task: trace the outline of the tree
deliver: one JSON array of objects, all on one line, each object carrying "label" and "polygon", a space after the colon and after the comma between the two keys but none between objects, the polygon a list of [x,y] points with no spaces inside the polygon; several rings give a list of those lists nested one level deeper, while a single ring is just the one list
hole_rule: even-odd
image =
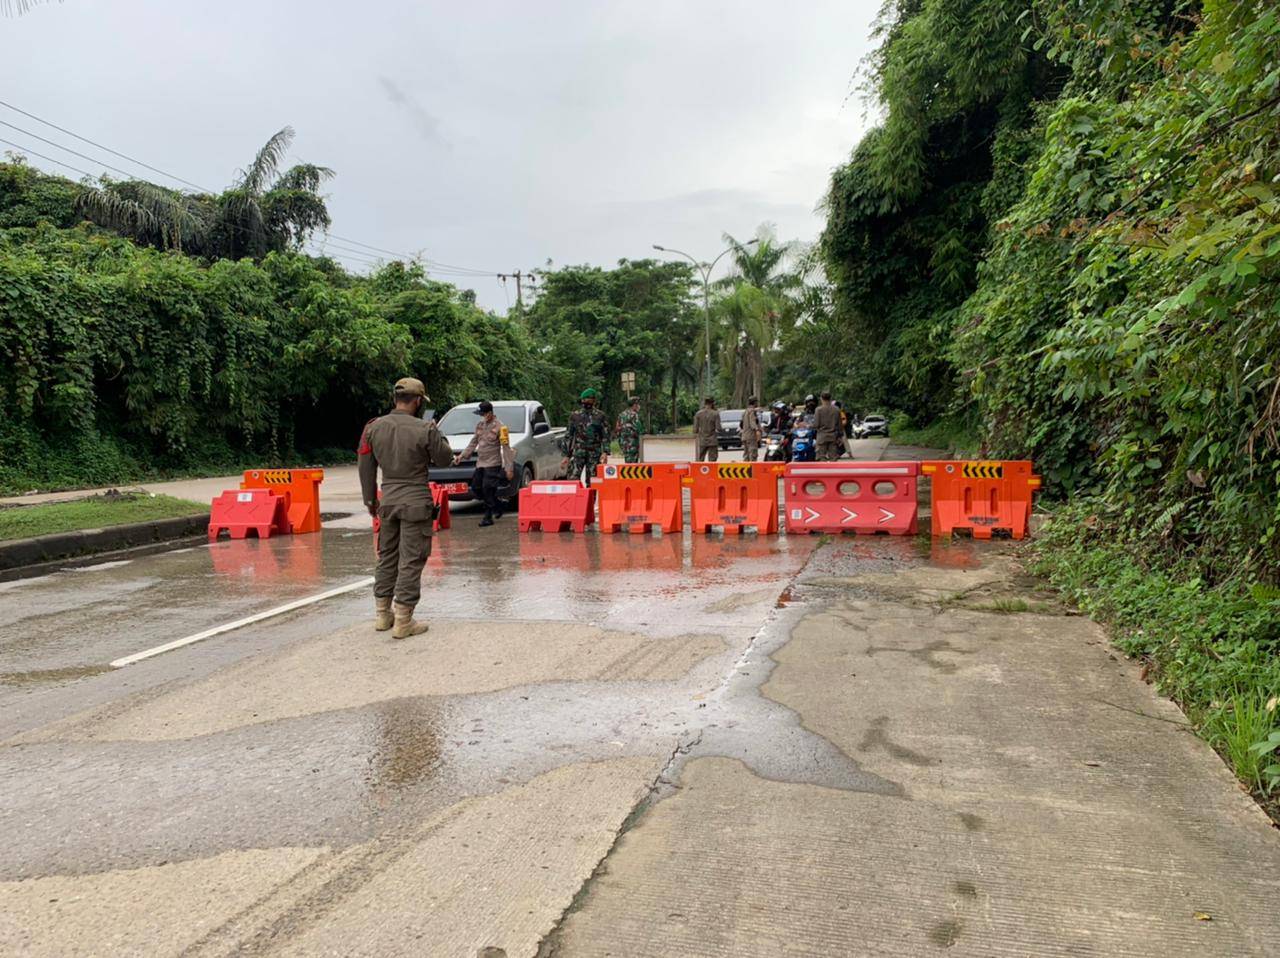
[{"label": "tree", "polygon": [[758,228],[754,244],[742,244],[727,232],[723,237],[732,249],[732,273],[716,284],[722,295],[716,300],[722,372],[731,389],[731,406],[740,407],[751,394],[763,399],[768,357],[777,349],[779,329],[794,323],[800,310],[799,292],[803,289],[803,273],[791,265],[801,248],[795,242],[779,242],[772,227],[766,224]]},{"label": "tree", "polygon": [[[678,371],[695,346],[690,332],[692,311],[690,269],[686,264],[651,260],[621,260],[613,270],[583,265],[540,271],[540,295],[524,316],[528,329],[544,347],[546,357],[558,368],[577,371],[579,390],[590,385],[604,392],[602,406],[611,417],[620,412],[626,400],[620,389],[622,372],[635,372],[641,396],[653,396],[665,382],[680,379]],[[567,416],[570,406],[552,410],[559,417]]]},{"label": "tree", "polygon": [[241,171],[234,185],[217,196],[186,193],[139,180],[115,182],[104,178],[100,186],[84,188],[77,199],[77,208],[89,220],[145,245],[160,249],[172,249],[212,259],[250,257],[257,260],[274,251],[299,250],[315,231],[327,229],[331,221],[319,187],[334,174],[329,168],[303,163],[280,172],[280,165],[296,134],[288,125],[268,139],[247,168]]}]

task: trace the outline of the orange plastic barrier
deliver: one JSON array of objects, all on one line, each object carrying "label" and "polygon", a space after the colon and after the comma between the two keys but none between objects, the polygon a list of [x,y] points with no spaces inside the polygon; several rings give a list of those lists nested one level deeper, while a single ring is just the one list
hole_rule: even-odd
[{"label": "orange plastic barrier", "polygon": [[[451,516],[449,504],[449,496],[444,485],[429,482],[435,509],[433,523],[433,531],[437,532],[443,529],[451,529]],[[374,515],[372,519],[374,538],[373,542],[375,556],[378,551],[378,539],[381,524],[380,517]],[[381,500],[381,489],[376,492],[377,500]]]},{"label": "orange plastic barrier", "polygon": [[433,525],[434,532],[451,528],[450,498],[446,488],[443,484],[429,483],[435,508],[435,515]]},{"label": "orange plastic barrier", "polygon": [[582,533],[595,522],[595,490],[586,488],[575,480],[535,481],[520,490],[518,526],[521,533],[533,531],[559,532],[568,531]]},{"label": "orange plastic barrier", "polygon": [[753,526],[760,535],[778,533],[778,477],[782,469],[779,463],[698,463],[689,465],[689,475],[681,481],[691,489],[691,523],[695,533],[708,533],[713,527],[720,526],[726,535],[740,534]]},{"label": "orange plastic barrier", "polygon": [[1034,492],[1041,487],[1041,477],[1034,475],[1032,461],[927,461],[921,464],[921,471],[932,479],[932,535],[947,536],[956,530],[969,530],[974,539],[990,539],[995,531],[1005,531],[1014,539],[1023,539],[1027,533]]},{"label": "orange plastic barrier", "polygon": [[599,506],[599,526],[602,533],[610,534],[625,530],[635,533],[659,529],[665,533],[681,531],[683,527],[683,496],[681,479],[688,471],[688,464],[656,463],[652,464],[605,464],[598,467],[599,482],[594,485]]},{"label": "orange plastic barrier", "polygon": [[264,540],[274,534],[284,534],[289,530],[285,499],[269,490],[257,489],[247,491],[227,490],[212,500],[210,521],[208,527],[208,539],[212,541],[217,539],[221,531],[225,529],[232,539],[245,539],[251,531]]},{"label": "orange plastic barrier", "polygon": [[319,494],[319,487],[324,477],[323,470],[317,469],[250,470],[244,473],[240,489],[270,489],[285,499],[289,527],[281,531],[297,534],[318,532],[321,528]]},{"label": "orange plastic barrier", "polygon": [[918,525],[917,480],[920,465],[913,460],[855,463],[820,462],[790,463],[785,468],[786,503],[786,527],[788,534],[853,532],[859,534],[915,535]]}]

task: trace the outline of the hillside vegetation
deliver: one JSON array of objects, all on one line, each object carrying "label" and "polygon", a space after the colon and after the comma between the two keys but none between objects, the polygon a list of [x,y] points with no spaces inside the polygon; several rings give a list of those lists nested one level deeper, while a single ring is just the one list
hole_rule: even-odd
[{"label": "hillside vegetation", "polygon": [[[1280,5],[1262,0],[1092,0],[1012,4],[997,0],[902,0],[886,5],[867,79],[885,118],[833,176],[821,252],[833,285],[830,327],[859,344],[854,358],[832,369],[854,395],[904,409],[918,425],[948,420],[974,430],[993,457],[1035,459],[1050,498],[1072,500],[1052,525],[1042,567],[1080,601],[1120,627],[1126,650],[1141,657],[1257,790],[1280,788],[1280,768],[1271,759],[1280,673],[1280,298]],[[1232,750],[1233,735],[1253,739]]]}]

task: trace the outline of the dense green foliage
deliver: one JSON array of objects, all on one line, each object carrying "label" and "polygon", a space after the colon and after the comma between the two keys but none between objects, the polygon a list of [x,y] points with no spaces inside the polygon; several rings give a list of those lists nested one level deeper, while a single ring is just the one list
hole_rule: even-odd
[{"label": "dense green foliage", "polygon": [[831,309],[811,324],[816,340],[858,342],[866,361],[828,365],[856,394],[903,409],[916,423],[977,432],[988,455],[1035,460],[1052,496],[1074,496],[1038,549],[1042,568],[1074,599],[1116,627],[1122,647],[1146,664],[1250,786],[1261,793],[1277,788],[1280,769],[1271,762],[1280,680],[1280,271],[1280,7],[1264,0],[1089,0],[1067,5],[1045,0],[904,0],[887,4],[869,78],[885,117],[833,178],[821,251],[833,285]]},{"label": "dense green foliage", "polygon": [[1242,572],[1271,581],[1280,573],[1280,298],[1280,10],[1264,1],[1115,0],[1011,5],[990,0],[905,0],[887,7],[870,78],[887,114],[833,179],[822,249],[834,287],[830,328],[865,346],[868,361],[832,370],[869,401],[891,403],[922,423],[943,413],[973,423],[992,455],[1035,458],[1053,494],[1087,491],[1103,494],[1118,528],[1141,531],[1173,557],[1192,556],[1209,579]]},{"label": "dense green foliage", "polygon": [[585,387],[601,390],[603,407],[613,422],[628,398],[621,390],[623,372],[635,372],[636,393],[647,402],[646,421],[655,432],[671,428],[672,416],[689,422],[696,399],[684,388],[696,382],[699,367],[695,345],[702,328],[701,315],[691,299],[691,268],[682,262],[622,261],[613,270],[583,265],[539,272],[541,292],[525,316],[529,331],[543,347],[551,362],[573,373],[550,398],[551,412],[562,423]]},{"label": "dense green foliage", "polygon": [[70,227],[83,187],[15,163],[0,165],[0,303],[0,486],[5,491],[126,481],[153,473],[240,465],[257,459],[281,462],[353,448],[363,422],[386,407],[390,383],[410,369],[426,381],[439,407],[484,396],[545,395],[568,375],[537,351],[522,326],[479,310],[454,287],[427,280],[419,267],[392,263],[368,277],[352,277],[332,262],[286,251],[269,251],[260,259],[209,259],[149,248],[87,224]]}]

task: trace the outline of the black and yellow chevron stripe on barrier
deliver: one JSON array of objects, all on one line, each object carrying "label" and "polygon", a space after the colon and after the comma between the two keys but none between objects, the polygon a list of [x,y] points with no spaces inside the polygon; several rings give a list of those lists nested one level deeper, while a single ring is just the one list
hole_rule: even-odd
[{"label": "black and yellow chevron stripe on barrier", "polygon": [[962,475],[967,478],[990,479],[999,479],[1003,477],[1003,464],[999,462],[979,461],[977,462],[965,462],[962,467]]},{"label": "black and yellow chevron stripe on barrier", "polygon": [[720,464],[717,468],[717,477],[723,479],[750,479],[753,475],[753,468],[751,464]]},{"label": "black and yellow chevron stripe on barrier", "polygon": [[623,479],[652,479],[654,474],[653,466],[639,465],[619,465],[617,468],[617,477]]},{"label": "black and yellow chevron stripe on barrier", "polygon": [[290,484],[292,481],[292,470],[267,470],[260,473],[262,481],[268,484]]}]

